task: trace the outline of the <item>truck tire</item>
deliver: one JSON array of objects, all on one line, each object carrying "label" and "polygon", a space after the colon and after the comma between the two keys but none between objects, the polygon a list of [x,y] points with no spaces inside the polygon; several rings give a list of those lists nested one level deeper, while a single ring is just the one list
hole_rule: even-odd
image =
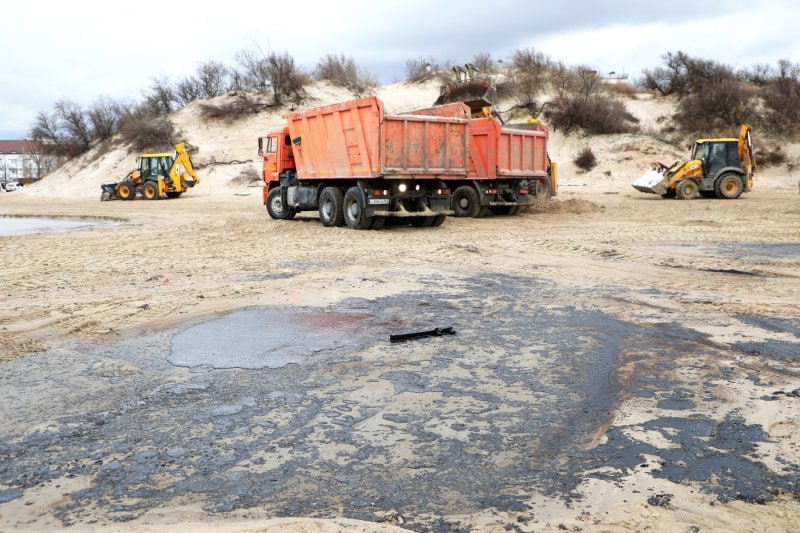
[{"label": "truck tire", "polygon": [[142,195],[145,199],[152,200],[159,200],[159,193],[157,184],[151,181],[146,181],[142,188]]},{"label": "truck tire", "polygon": [[432,224],[431,222],[431,227],[436,227],[441,226],[444,222],[446,218],[446,215],[436,215],[433,219]]},{"label": "truck tire", "polygon": [[685,179],[678,184],[675,189],[675,194],[678,199],[692,199],[698,196],[698,185],[694,180],[690,179]]},{"label": "truck tire", "polygon": [[519,206],[490,206],[489,209],[492,214],[497,215],[501,215],[506,216],[515,215],[519,210]]},{"label": "truck tire", "polygon": [[336,187],[326,187],[320,195],[319,202],[319,211],[320,219],[325,227],[340,227],[345,224],[343,207],[344,201],[344,196],[341,190]]},{"label": "truck tire", "polygon": [[131,181],[127,179],[117,185],[117,194],[120,199],[128,201],[134,199],[136,195],[136,191],[135,184]]},{"label": "truck tire", "polygon": [[540,198],[549,199],[552,195],[552,190],[551,183],[549,177],[544,179],[540,179],[534,180],[534,194],[537,199]]},{"label": "truck tire", "polygon": [[376,216],[372,217],[372,222],[370,226],[370,229],[375,230],[379,230],[383,228],[385,223],[385,218],[387,217],[381,216]]},{"label": "truck tire", "polygon": [[414,227],[430,227],[434,220],[435,216],[429,216],[425,217],[415,217],[410,219],[410,225]]},{"label": "truck tire", "polygon": [[731,173],[725,173],[716,180],[715,187],[715,191],[718,198],[725,199],[736,199],[743,193],[743,184],[742,180],[738,175]]},{"label": "truck tire", "polygon": [[452,198],[452,208],[456,217],[477,217],[481,209],[477,191],[471,185],[464,185],[457,188],[454,192]]},{"label": "truck tire", "polygon": [[345,222],[348,227],[355,229],[366,229],[370,228],[373,222],[373,217],[368,217],[366,211],[366,203],[361,190],[357,187],[351,187],[344,195],[343,209]]},{"label": "truck tire", "polygon": [[281,191],[279,187],[276,187],[269,191],[266,204],[267,211],[271,218],[278,220],[291,220],[296,214],[296,210],[289,208],[284,208],[281,196]]}]

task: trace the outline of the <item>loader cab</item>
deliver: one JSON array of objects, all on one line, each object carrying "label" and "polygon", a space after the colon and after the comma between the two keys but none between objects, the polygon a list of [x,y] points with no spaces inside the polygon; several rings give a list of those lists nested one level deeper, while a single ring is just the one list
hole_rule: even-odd
[{"label": "loader cab", "polygon": [[173,154],[163,154],[145,154],[140,157],[139,168],[142,178],[145,179],[160,176],[164,177],[169,176],[169,172],[174,162]]},{"label": "loader cab", "polygon": [[263,170],[262,179],[266,182],[273,181],[278,179],[278,175],[287,170],[295,170],[295,162],[293,154],[292,142],[289,132],[288,127],[271,132],[268,136],[259,138],[259,149],[258,154],[263,158]]},{"label": "loader cab", "polygon": [[738,150],[739,142],[737,139],[698,139],[696,142],[692,152],[691,160],[701,160],[703,164],[704,176],[707,178],[715,177],[722,169],[729,168],[741,168],[742,163],[740,162]]}]

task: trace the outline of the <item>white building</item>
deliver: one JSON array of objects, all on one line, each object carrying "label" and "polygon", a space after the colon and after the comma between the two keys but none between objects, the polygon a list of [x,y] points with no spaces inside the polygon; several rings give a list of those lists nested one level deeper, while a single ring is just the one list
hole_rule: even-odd
[{"label": "white building", "polygon": [[40,152],[38,143],[30,140],[0,140],[0,183],[15,182],[28,183],[38,180],[58,166],[58,157],[45,155]]}]

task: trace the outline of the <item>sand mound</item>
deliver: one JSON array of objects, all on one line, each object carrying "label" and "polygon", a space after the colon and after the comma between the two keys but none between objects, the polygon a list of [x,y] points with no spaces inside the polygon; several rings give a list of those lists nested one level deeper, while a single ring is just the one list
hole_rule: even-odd
[{"label": "sand mound", "polygon": [[577,214],[600,212],[603,208],[592,202],[587,200],[574,198],[565,200],[560,200],[553,198],[545,201],[539,200],[530,206],[523,208],[521,212],[526,213],[534,213]]}]

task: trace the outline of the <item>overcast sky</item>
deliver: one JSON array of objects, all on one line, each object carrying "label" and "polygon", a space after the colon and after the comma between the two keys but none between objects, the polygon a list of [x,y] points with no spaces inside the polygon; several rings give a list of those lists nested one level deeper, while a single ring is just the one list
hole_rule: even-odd
[{"label": "overcast sky", "polygon": [[303,67],[312,70],[319,58],[333,52],[349,55],[385,83],[403,80],[406,59],[424,57],[464,63],[479,51],[489,52],[494,59],[509,59],[514,49],[532,47],[568,64],[585,64],[602,72],[623,71],[637,79],[643,69],[659,65],[665,52],[682,50],[694,56],[721,61],[738,67],[785,58],[800,63],[800,3],[789,0],[674,0],[667,2],[602,1],[466,0],[448,1],[420,0],[324,0],[184,2],[141,0],[134,3],[72,1],[6,2],[0,10],[0,140],[25,137],[38,110],[50,110],[55,101],[66,98],[87,106],[100,95],[138,100],[154,76],[169,75],[173,80],[193,73],[199,63],[212,60],[234,65],[236,51],[256,46],[266,51],[290,52]]}]

